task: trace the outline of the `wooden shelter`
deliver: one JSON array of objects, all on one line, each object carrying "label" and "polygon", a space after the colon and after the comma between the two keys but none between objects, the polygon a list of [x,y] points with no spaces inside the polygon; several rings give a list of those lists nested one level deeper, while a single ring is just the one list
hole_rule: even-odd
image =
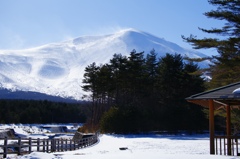
[{"label": "wooden shelter", "polygon": [[[189,102],[205,107],[209,109],[209,121],[210,143],[210,154],[231,155],[235,155],[239,156],[240,154],[238,148],[240,148],[238,143],[238,139],[240,139],[240,136],[232,135],[231,129],[231,109],[236,108],[240,108],[240,82],[235,83],[231,84],[221,87],[208,91],[193,95],[185,99]],[[214,127],[214,110],[220,109],[222,108],[226,110],[226,136],[216,136],[215,134]]]}]

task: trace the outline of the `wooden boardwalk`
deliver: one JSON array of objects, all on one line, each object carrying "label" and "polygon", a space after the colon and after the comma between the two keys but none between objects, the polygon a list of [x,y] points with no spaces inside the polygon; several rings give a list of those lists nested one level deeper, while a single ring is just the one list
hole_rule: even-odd
[{"label": "wooden boardwalk", "polygon": [[46,139],[18,138],[0,138],[1,143],[0,145],[0,149],[4,150],[1,152],[0,150],[0,156],[4,156],[2,157],[6,159],[8,154],[14,154],[21,155],[28,154],[35,151],[40,152],[57,152],[70,151],[79,149],[90,146],[98,142],[98,139],[99,133],[95,133],[95,134],[79,140],[65,139]]}]

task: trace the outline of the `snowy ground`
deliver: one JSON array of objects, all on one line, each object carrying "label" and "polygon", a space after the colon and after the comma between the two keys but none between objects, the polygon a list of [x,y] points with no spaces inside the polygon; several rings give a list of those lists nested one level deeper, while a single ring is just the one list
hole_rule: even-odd
[{"label": "snowy ground", "polygon": [[[99,140],[100,139],[98,143],[90,147],[73,151],[49,153],[34,152],[28,155],[20,156],[10,156],[9,159],[80,159],[78,158],[85,159],[124,159],[161,159],[159,158],[166,159],[239,159],[239,157],[231,156],[209,155],[209,139],[208,135],[112,135],[104,134],[99,136]],[[20,134],[21,133],[27,134],[25,131],[18,127],[16,127],[15,131]],[[125,150],[121,150],[118,148],[128,148]],[[38,131],[35,132],[38,133],[38,137],[41,136]],[[43,132],[42,137],[46,136]],[[34,130],[38,130],[37,128]]]}]

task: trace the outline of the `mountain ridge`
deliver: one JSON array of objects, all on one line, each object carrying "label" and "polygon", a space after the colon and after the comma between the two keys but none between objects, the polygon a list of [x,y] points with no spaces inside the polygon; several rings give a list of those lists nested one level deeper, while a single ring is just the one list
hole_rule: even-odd
[{"label": "mountain ridge", "polygon": [[[78,100],[82,100],[82,95],[86,93],[81,90],[81,83],[83,76],[85,67],[94,62],[98,64],[103,64],[108,63],[115,53],[120,53],[125,56],[128,56],[130,52],[134,49],[138,52],[145,51],[145,54],[149,53],[153,48],[155,50],[159,57],[163,56],[167,53],[173,54],[176,53],[193,58],[204,57],[208,56],[196,51],[183,48],[176,44],[148,33],[134,29],[126,29],[113,34],[97,36],[84,36],[58,43],[52,43],[33,48],[21,50],[0,50],[0,87],[6,89],[38,92],[67,98],[68,97]],[[207,67],[209,61],[203,62],[201,67]]]}]

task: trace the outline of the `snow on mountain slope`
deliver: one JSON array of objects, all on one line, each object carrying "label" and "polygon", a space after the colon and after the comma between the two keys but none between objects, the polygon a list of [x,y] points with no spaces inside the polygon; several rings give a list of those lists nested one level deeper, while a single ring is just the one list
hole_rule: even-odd
[{"label": "snow on mountain slope", "polygon": [[[113,56],[114,53],[120,53],[127,56],[134,49],[138,52],[144,51],[147,55],[153,48],[157,52],[159,56],[163,56],[167,53],[177,53],[183,56],[194,57],[206,57],[206,55],[196,51],[185,49],[175,44],[147,33],[132,29],[127,29],[113,34],[100,36],[85,36],[59,43],[49,44],[34,48],[22,50],[0,50],[0,87],[14,90],[33,91],[63,97],[71,97],[80,100],[84,93],[81,88],[81,83],[83,76],[85,67],[94,62],[101,64],[108,63]],[[209,63],[208,61],[201,63],[201,67],[207,67]]]}]

